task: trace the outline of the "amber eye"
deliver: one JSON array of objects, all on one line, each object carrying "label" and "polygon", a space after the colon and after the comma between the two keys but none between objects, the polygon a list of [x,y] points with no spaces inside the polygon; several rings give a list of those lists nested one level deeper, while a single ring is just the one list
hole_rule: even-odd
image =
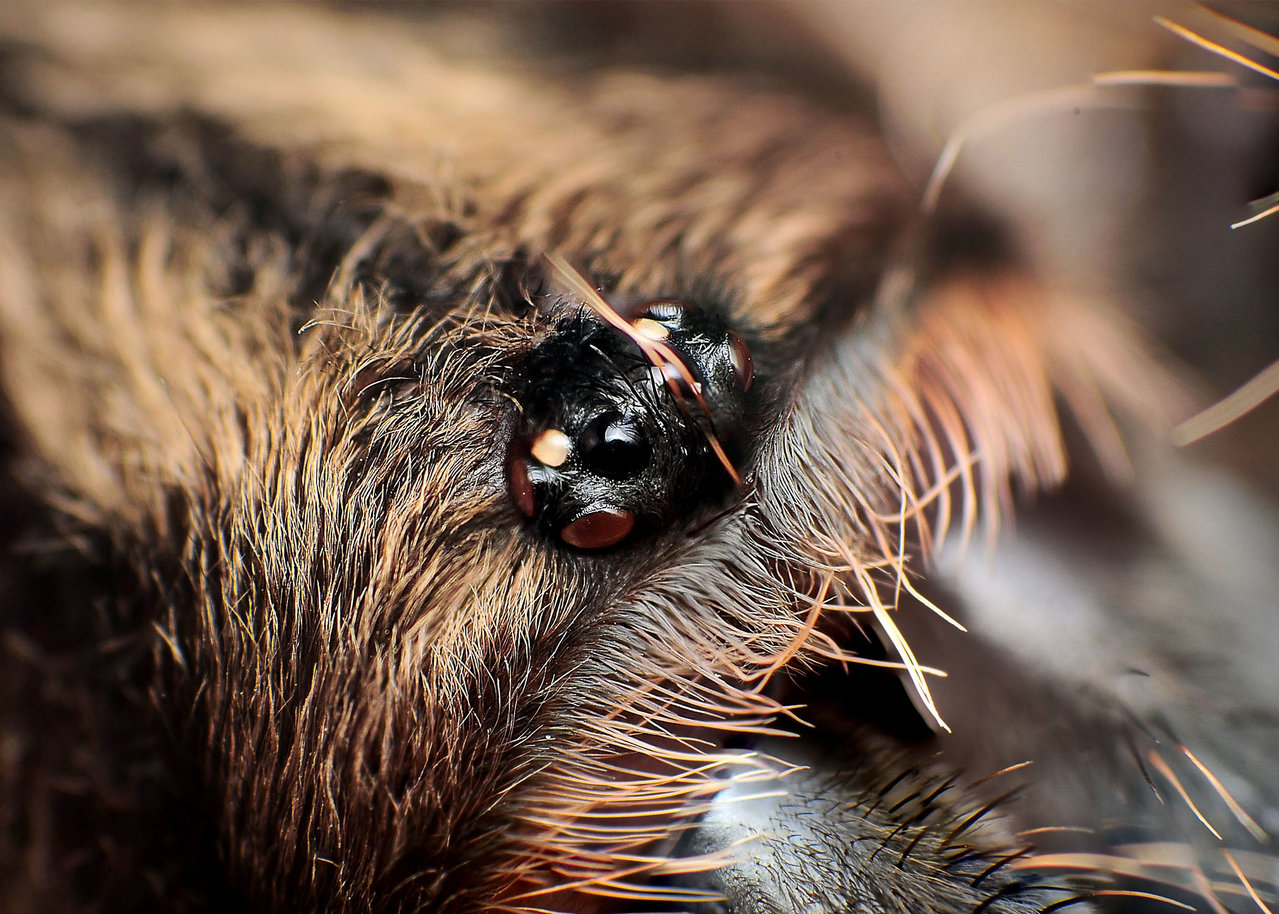
[{"label": "amber eye", "polygon": [[629,510],[611,509],[590,513],[565,526],[559,535],[567,543],[578,548],[591,550],[607,548],[621,542],[633,529],[635,521],[634,515]]},{"label": "amber eye", "polygon": [[743,390],[749,390],[754,374],[753,358],[749,348],[745,342],[737,333],[730,331],[728,335],[730,358],[734,371]]},{"label": "amber eye", "polygon": [[530,477],[526,460],[521,457],[514,457],[509,462],[507,468],[510,494],[519,511],[527,518],[532,518],[536,512],[537,504],[534,487]]}]

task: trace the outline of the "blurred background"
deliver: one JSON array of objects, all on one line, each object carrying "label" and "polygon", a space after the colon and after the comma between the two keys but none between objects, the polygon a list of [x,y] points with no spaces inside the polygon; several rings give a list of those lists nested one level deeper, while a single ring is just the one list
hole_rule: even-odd
[{"label": "blurred background", "polygon": [[[433,19],[453,31],[452,53],[516,67],[556,70],[640,65],[658,71],[724,71],[750,83],[800,89],[833,109],[873,113],[883,126],[901,168],[923,194],[949,139],[967,136],[940,196],[958,184],[1015,225],[1023,250],[1064,289],[1115,296],[1162,346],[1205,405],[1229,393],[1279,358],[1279,215],[1233,230],[1229,226],[1248,216],[1248,202],[1279,192],[1279,82],[1197,47],[1159,23],[1161,16],[1274,67],[1279,60],[1230,32],[1221,16],[1279,35],[1279,4],[972,2],[658,2],[393,5],[402,16]],[[1189,453],[1232,465],[1279,500],[1279,400],[1274,397],[1232,426],[1190,447]],[[1133,72],[1218,73],[1224,85],[1150,85],[1150,77],[1119,75],[1098,86],[1098,76]]]}]

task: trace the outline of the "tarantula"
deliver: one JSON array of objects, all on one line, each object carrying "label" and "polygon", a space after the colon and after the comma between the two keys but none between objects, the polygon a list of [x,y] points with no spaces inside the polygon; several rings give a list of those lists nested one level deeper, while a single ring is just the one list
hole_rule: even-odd
[{"label": "tarantula", "polygon": [[[1134,245],[1108,260],[1085,243],[1092,288],[1069,283],[1051,244],[1089,224],[1087,191],[1047,229],[989,146],[924,195],[918,111],[881,69],[859,77],[836,54],[885,35],[880,7],[365,7],[49,5],[0,8],[0,442],[5,550],[0,565],[0,893],[9,911],[864,911],[1243,910],[1275,903],[1275,861],[1265,837],[1279,827],[1276,528],[1270,508],[1165,445],[1167,427],[1194,411],[1188,376],[1137,328],[1118,290],[1140,287],[1119,265],[1150,254]],[[1274,315],[1238,305],[1235,328],[1263,351]],[[1063,21],[1063,8],[990,14],[949,12],[981,23]],[[885,116],[871,116],[864,87],[879,73]],[[999,68],[976,66],[943,79],[977,84]],[[920,29],[958,47],[978,47],[973,35]],[[1121,174],[1120,161],[1098,155],[1089,173]],[[798,24],[823,18],[824,45]]]}]

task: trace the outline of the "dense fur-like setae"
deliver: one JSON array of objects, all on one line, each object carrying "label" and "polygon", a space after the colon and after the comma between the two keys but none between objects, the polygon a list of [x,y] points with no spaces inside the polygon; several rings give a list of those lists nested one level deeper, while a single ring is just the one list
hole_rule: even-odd
[{"label": "dense fur-like setae", "polygon": [[[1104,642],[1087,686],[1003,643],[970,570],[923,580],[940,547],[992,533],[1016,498],[1065,479],[1069,438],[1112,469],[1125,461],[1111,415],[1142,426],[1162,423],[1180,396],[1117,313],[1054,292],[986,220],[968,223],[989,245],[955,245],[955,226],[923,220],[873,127],[855,112],[726,76],[611,69],[535,75],[449,56],[463,27],[299,7],[8,8],[0,99],[0,374],[4,398],[5,515],[1,891],[14,910],[440,911],[649,909],[659,903],[764,912],[815,904],[872,910],[1041,911],[1095,894],[1108,870],[1213,896],[1232,893],[1149,869],[1101,835],[1081,879],[1048,876],[1084,858],[1035,859],[1015,830],[1095,825],[1118,814],[1192,853],[1177,811],[1098,797],[1145,794],[1155,772],[1223,770],[1223,789],[1188,788],[1234,804],[1242,841],[1253,841],[1274,811],[1276,781],[1252,755],[1274,744],[1274,709],[1260,673],[1204,647],[1212,675],[1177,677],[1161,628],[1192,630],[1179,608],[1140,617],[1154,635],[1129,663],[1156,681],[1135,699]],[[708,486],[611,549],[575,549],[528,521],[510,475],[531,367],[565,361],[566,398],[596,377],[564,357],[599,319],[597,297],[625,316],[648,301],[679,300],[734,328],[755,361],[734,486]],[[1032,696],[996,737],[924,665],[987,666],[987,682]],[[916,659],[910,643],[948,644],[924,620],[961,606],[981,626],[971,644]],[[1045,795],[1017,811],[998,769],[1046,754]],[[1199,719],[1229,700],[1260,723],[1247,740]],[[1233,619],[1259,652],[1275,637],[1244,596]],[[776,836],[820,811],[810,850],[791,860]],[[693,423],[695,406],[657,386],[640,398]],[[1017,737],[1023,715],[1058,715],[1064,732]],[[1166,741],[1186,731],[1203,742],[1179,755]],[[957,743],[928,734],[949,718],[953,701]],[[1133,521],[1167,562],[1163,533]]]}]

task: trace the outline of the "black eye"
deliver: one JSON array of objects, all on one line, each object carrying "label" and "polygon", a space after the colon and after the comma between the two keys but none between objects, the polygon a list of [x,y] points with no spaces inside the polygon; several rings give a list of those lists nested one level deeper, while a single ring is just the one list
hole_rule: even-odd
[{"label": "black eye", "polygon": [[638,423],[615,412],[606,412],[591,420],[579,437],[578,447],[582,461],[592,470],[602,476],[618,480],[627,479],[637,475],[647,467],[651,456],[651,447]]}]

